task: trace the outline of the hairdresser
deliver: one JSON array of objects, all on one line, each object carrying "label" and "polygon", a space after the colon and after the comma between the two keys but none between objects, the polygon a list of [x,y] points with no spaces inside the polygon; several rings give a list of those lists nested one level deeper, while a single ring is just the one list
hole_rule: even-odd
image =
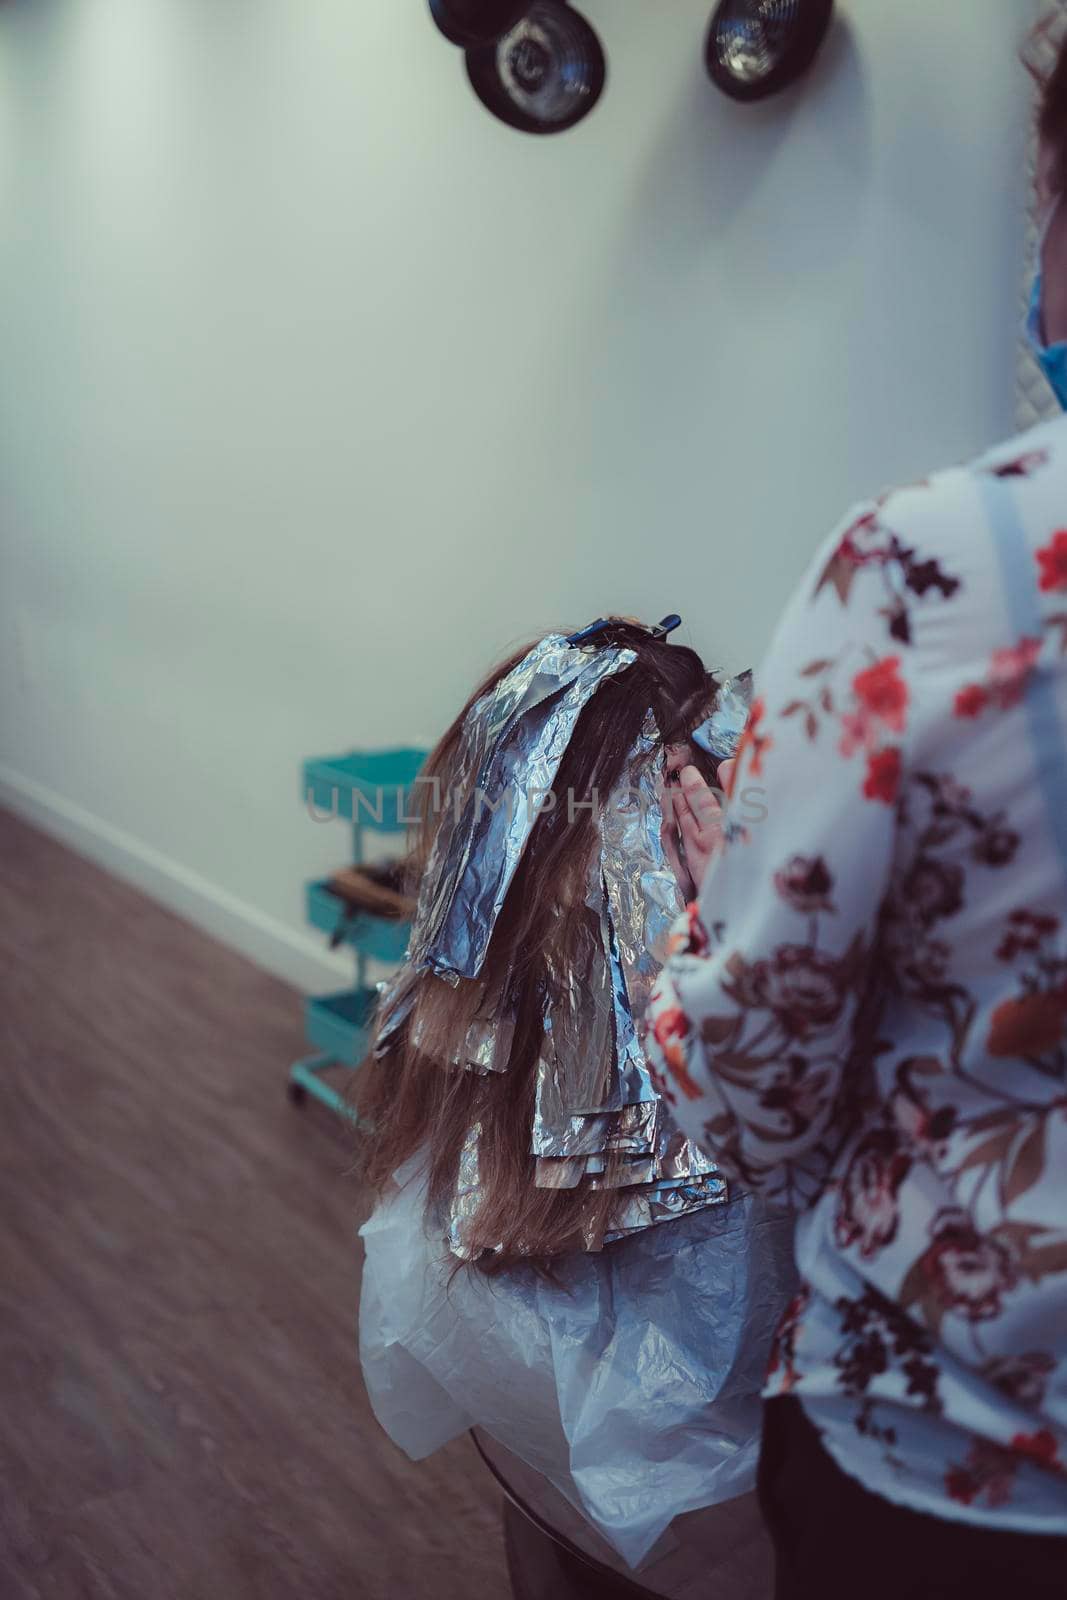
[{"label": "hairdresser", "polygon": [[[701,887],[680,948],[660,977],[653,1013],[660,1065],[682,1127],[749,1186],[796,1212],[801,1291],[781,1324],[766,1390],[759,1495],[776,1546],[778,1600],[1065,1594],[1067,1579],[1067,419],[1057,418],[979,459],[856,509],[822,549],[778,625],[733,775],[733,792],[761,788],[765,821],[726,820],[725,844],[705,874],[718,817],[714,797],[693,768],[669,795],[689,874]],[[1029,327],[1035,349],[1061,405],[1067,402],[1067,62],[1064,55],[1042,91],[1040,176],[1046,214]]]}]

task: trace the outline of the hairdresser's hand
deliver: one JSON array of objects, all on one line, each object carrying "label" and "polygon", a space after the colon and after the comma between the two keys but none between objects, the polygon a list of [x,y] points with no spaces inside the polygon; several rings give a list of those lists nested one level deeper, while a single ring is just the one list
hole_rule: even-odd
[{"label": "hairdresser's hand", "polygon": [[[665,851],[674,871],[683,897],[688,901],[697,898],[709,863],[722,846],[724,816],[717,795],[693,765],[681,768],[677,782],[665,784],[663,791],[663,820],[661,836]],[[728,788],[733,763],[723,763],[719,777]]]}]

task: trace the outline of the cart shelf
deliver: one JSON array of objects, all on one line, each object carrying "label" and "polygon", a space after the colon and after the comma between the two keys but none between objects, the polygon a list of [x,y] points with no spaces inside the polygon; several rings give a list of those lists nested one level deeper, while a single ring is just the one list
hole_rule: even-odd
[{"label": "cart shelf", "polygon": [[408,747],[371,751],[354,750],[345,754],[312,759],[304,763],[302,793],[306,804],[318,815],[335,817],[383,833],[404,832],[411,822],[417,793],[414,786],[426,754],[424,750]]},{"label": "cart shelf", "polygon": [[[308,922],[333,938],[342,929],[344,942],[356,956],[355,986],[336,994],[305,998],[305,1035],[316,1053],[293,1064],[289,1072],[289,1097],[299,1105],[309,1094],[348,1120],[355,1120],[355,1112],[345,1095],[325,1075],[350,1073],[366,1056],[378,992],[364,981],[367,958],[391,965],[403,961],[411,924],[359,910],[350,914],[343,899],[331,891],[328,880],[312,880],[305,887]],[[352,823],[352,860],[363,860],[362,839],[364,828],[383,834],[402,833],[409,825],[419,796],[415,783],[426,756],[426,751],[410,747],[362,750],[307,760],[302,767],[302,797],[317,819],[337,818]]]},{"label": "cart shelf", "polygon": [[370,988],[358,988],[323,997],[308,997],[305,1001],[305,1032],[309,1043],[334,1059],[352,1066],[358,1065],[365,1053],[378,992]]},{"label": "cart shelf", "polygon": [[349,915],[345,902],[330,889],[328,880],[313,880],[306,885],[306,907],[309,924],[332,937],[343,925],[343,942],[363,955],[384,963],[398,963],[403,960],[410,931],[410,923],[405,920],[387,919],[361,910]]}]

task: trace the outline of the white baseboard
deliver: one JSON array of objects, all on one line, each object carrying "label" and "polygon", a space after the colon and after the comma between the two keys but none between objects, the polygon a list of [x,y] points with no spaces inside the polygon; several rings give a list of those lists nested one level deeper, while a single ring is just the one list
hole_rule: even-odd
[{"label": "white baseboard", "polygon": [[347,986],[352,983],[353,961],[342,952],[330,954],[316,937],[293,929],[47,787],[0,763],[0,803],[43,831],[56,838],[259,965],[303,990],[322,990]]}]

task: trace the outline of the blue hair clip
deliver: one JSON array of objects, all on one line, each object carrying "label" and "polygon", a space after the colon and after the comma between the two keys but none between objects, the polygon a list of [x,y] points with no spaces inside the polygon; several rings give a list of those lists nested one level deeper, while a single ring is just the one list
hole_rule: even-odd
[{"label": "blue hair clip", "polygon": [[[567,643],[572,646],[582,646],[610,625],[610,619],[599,618],[583,629],[567,638]],[[681,625],[681,618],[676,614],[670,614],[661,620],[659,624],[649,630],[650,636],[657,639],[665,638]]]},{"label": "blue hair clip", "polygon": [[583,629],[567,638],[567,643],[572,646],[582,645],[609,626],[608,619],[599,618]]},{"label": "blue hair clip", "polygon": [[661,620],[659,624],[650,630],[652,637],[659,639],[665,638],[680,626],[682,619],[676,614],[670,614]]}]

